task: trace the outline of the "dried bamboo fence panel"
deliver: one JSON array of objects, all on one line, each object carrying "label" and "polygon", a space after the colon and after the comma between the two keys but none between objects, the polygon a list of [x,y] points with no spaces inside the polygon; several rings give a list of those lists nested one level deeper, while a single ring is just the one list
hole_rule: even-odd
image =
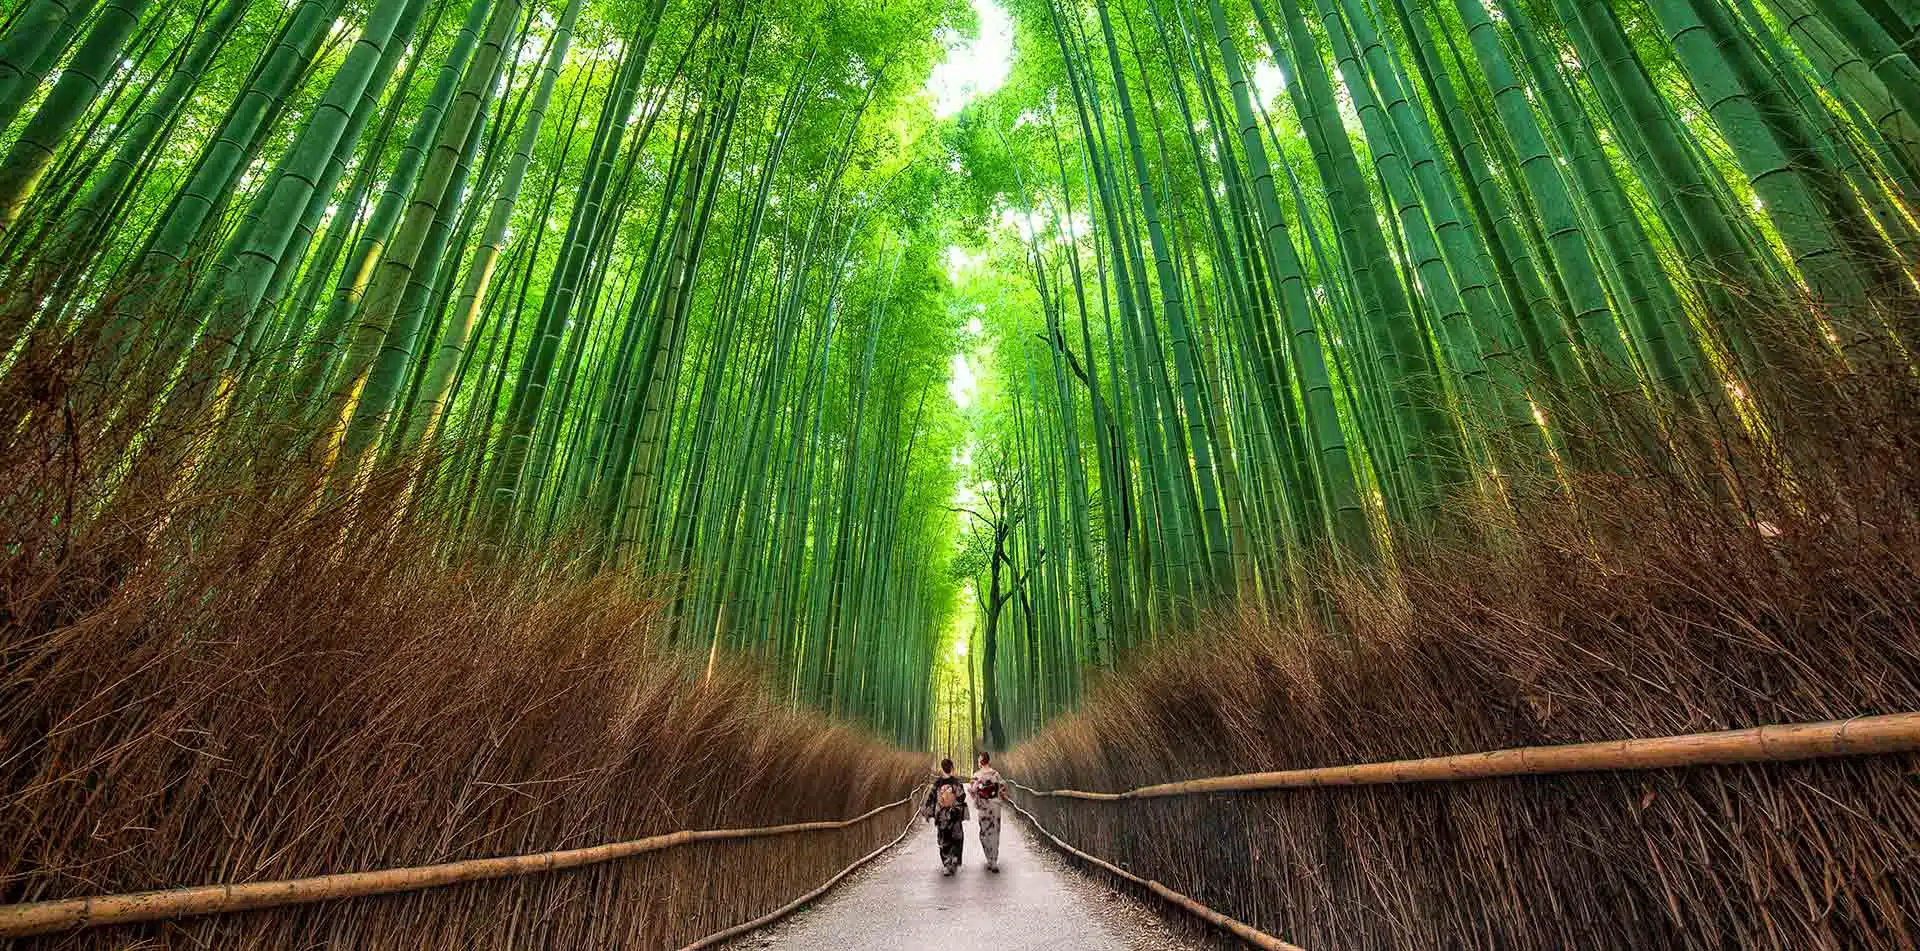
[{"label": "dried bamboo fence panel", "polygon": [[852,873],[899,844],[913,831],[914,823],[912,817],[898,836],[855,861],[813,890],[766,914],[715,933],[685,946],[679,951],[700,951],[717,946],[780,920],[821,897]]},{"label": "dried bamboo fence panel", "polygon": [[409,892],[446,885],[528,875],[592,865],[707,841],[739,840],[843,829],[856,825],[912,802],[911,794],[849,819],[798,823],[765,827],[680,831],[592,847],[444,863],[436,865],[344,873],[289,880],[201,886],[0,906],[0,938],[15,938],[67,930],[288,906],[329,900]]},{"label": "dried bamboo fence panel", "polygon": [[1219,912],[1154,880],[1145,879],[1111,863],[1073,847],[1050,832],[1030,813],[1008,799],[1007,804],[1023,817],[1033,828],[1048,839],[1058,848],[1117,877],[1147,889],[1159,897],[1221,929],[1229,932],[1251,946],[1268,951],[1305,951],[1299,947]]},{"label": "dried bamboo fence panel", "polygon": [[1772,725],[1745,729],[1660,737],[1523,748],[1373,763],[1238,774],[1143,786],[1117,793],[1019,788],[1036,796],[1101,801],[1288,789],[1438,782],[1577,772],[1610,772],[1698,766],[1780,762],[1920,751],[1920,713],[1911,712],[1810,723]]}]

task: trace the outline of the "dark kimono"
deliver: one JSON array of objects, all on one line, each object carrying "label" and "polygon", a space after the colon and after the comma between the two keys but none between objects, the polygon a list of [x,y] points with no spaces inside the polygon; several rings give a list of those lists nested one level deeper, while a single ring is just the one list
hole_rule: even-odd
[{"label": "dark kimono", "polygon": [[[968,816],[967,791],[962,781],[957,777],[943,776],[935,780],[929,791],[924,813],[931,816],[936,828],[940,859],[949,874],[961,864],[964,844],[964,823]],[[945,809],[939,809],[939,794],[942,786],[952,786],[953,805]]]}]

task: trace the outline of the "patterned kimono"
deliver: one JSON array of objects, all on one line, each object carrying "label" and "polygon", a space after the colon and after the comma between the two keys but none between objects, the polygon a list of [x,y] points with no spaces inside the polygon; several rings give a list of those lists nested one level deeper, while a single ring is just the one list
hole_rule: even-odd
[{"label": "patterned kimono", "polygon": [[[923,813],[933,819],[937,832],[937,840],[942,864],[949,876],[961,864],[964,844],[964,823],[968,816],[966,800],[966,788],[958,777],[942,776],[936,780],[930,789]],[[952,805],[944,810],[939,807],[939,793],[944,785],[952,788]]]},{"label": "patterned kimono", "polygon": [[1006,787],[1004,781],[998,772],[991,767],[982,767],[976,771],[969,787],[976,810],[979,839],[989,870],[997,870],[997,864],[1002,802]]}]

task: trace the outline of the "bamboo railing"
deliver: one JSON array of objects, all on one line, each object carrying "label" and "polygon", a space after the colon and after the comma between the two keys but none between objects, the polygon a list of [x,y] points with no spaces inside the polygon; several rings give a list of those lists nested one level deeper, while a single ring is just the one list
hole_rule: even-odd
[{"label": "bamboo railing", "polygon": [[1238,774],[1150,785],[1115,793],[1062,789],[1042,791],[1014,784],[1027,793],[1043,797],[1107,801],[1270,790],[1453,781],[1576,772],[1627,771],[1697,766],[1777,762],[1920,751],[1920,713],[1910,712],[1813,723],[1788,724],[1674,736],[1507,749],[1485,752],[1361,764]]},{"label": "bamboo railing", "polygon": [[822,896],[849,875],[902,842],[914,830],[914,819],[910,818],[900,835],[852,863],[815,889],[765,915],[715,933],[683,947],[679,951],[698,951],[719,946],[735,938],[771,924],[789,915]]},{"label": "bamboo railing", "polygon": [[[1496,750],[1487,752],[1362,764],[1239,774],[1149,785],[1115,793],[1067,789],[1039,790],[1017,783],[1009,784],[1033,796],[1099,801],[1142,799],[1218,793],[1449,781],[1576,772],[1625,771],[1680,767],[1790,761],[1920,751],[1920,713],[1903,713],[1835,721],[1781,725],[1663,737]],[[1008,805],[1059,849],[1136,885],[1266,951],[1302,951],[1296,946],[1225,915],[1155,881],[1143,878],[1069,845],[1047,830],[1029,812],[1008,800]]]},{"label": "bamboo railing", "polygon": [[[737,840],[841,829],[856,825],[913,801],[912,794],[849,819],[751,828],[681,831],[592,847],[452,862],[434,865],[335,874],[289,880],[200,886],[0,906],[0,938],[16,938],[58,931],[296,905],[329,900],[407,892],[452,884],[536,874],[602,863],[705,841]],[[784,908],[776,917],[804,904],[805,899]],[[856,866],[873,858],[878,852],[862,858]]]},{"label": "bamboo railing", "polygon": [[[1788,761],[1920,751],[1920,713],[1902,713],[1814,723],[1790,724],[1676,736],[1523,748],[1376,763],[1240,774],[1150,785],[1117,793],[1019,788],[1035,796],[1102,801],[1285,789],[1453,781],[1513,776]],[[682,831],[584,848],[277,881],[211,885],[0,906],[0,938],[14,938],[65,930],[286,906],[329,900],[406,892],[459,883],[541,873],[601,863],[705,841],[733,840],[843,829],[912,802],[912,794],[849,819],[751,828]],[[1022,808],[1012,807],[1059,848],[1134,883],[1268,951],[1298,951],[1296,947],[1219,913],[1179,893],[1073,848],[1047,831]],[[782,909],[689,946],[685,951],[704,948],[776,920],[821,895],[849,873],[900,841],[898,837]]]},{"label": "bamboo railing", "polygon": [[1127,881],[1146,888],[1161,898],[1234,935],[1250,945],[1268,951],[1305,951],[1301,948],[1217,911],[1154,880],[1145,879],[1122,868],[1067,844],[1044,827],[1028,812],[1010,800],[1005,803],[1022,816],[1035,830],[1048,839],[1059,849]]}]

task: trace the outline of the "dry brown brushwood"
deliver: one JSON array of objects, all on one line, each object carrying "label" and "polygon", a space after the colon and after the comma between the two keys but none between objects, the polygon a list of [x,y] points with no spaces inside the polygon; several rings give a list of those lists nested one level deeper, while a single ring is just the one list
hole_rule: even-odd
[{"label": "dry brown brushwood", "polygon": [[[0,401],[0,903],[220,882],[257,881],[591,845],[683,829],[845,818],[905,794],[919,764],[858,735],[782,709],[751,678],[723,672],[709,680],[658,645],[657,607],[624,582],[583,576],[567,558],[485,558],[405,504],[424,495],[377,482],[358,507],[331,500],[291,470],[252,464],[244,451],[203,452],[208,469],[190,484],[122,486],[81,437],[98,429],[75,417],[57,371],[14,373]],[[107,929],[19,942],[18,948],[668,948],[779,906],[899,832],[889,817],[840,832],[695,846],[579,870],[341,903]]]}]

